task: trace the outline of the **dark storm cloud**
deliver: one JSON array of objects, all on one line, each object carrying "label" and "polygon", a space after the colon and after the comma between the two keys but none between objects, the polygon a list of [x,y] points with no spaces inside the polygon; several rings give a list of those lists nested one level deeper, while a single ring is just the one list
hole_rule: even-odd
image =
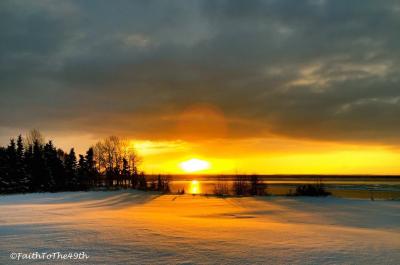
[{"label": "dark storm cloud", "polygon": [[0,90],[0,121],[2,127],[23,129],[34,127],[63,131],[67,130],[100,134],[118,133],[144,137],[172,137],[179,113],[194,104],[210,104],[220,109],[226,116],[230,137],[262,137],[270,132],[296,137],[337,140],[395,142],[400,140],[400,126],[396,118],[400,113],[400,77],[399,73],[400,53],[400,4],[396,1],[321,1],[119,1],[115,2],[105,1],[2,1],[0,5]]}]

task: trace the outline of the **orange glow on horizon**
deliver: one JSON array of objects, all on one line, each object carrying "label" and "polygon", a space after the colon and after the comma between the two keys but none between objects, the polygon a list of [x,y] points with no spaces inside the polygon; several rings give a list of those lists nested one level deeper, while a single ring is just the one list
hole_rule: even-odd
[{"label": "orange glow on horizon", "polygon": [[233,174],[237,173],[254,174],[336,174],[400,174],[400,151],[386,146],[362,144],[364,145],[319,142],[278,138],[272,138],[267,140],[263,139],[222,139],[197,142],[191,142],[179,140],[169,141],[152,141],[148,140],[132,142],[142,159],[141,169],[150,174],[180,174],[184,173],[197,174]]}]

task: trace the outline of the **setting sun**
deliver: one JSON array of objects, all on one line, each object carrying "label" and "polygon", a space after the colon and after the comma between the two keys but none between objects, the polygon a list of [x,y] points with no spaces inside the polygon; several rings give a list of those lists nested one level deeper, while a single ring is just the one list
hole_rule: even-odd
[{"label": "setting sun", "polygon": [[206,161],[194,158],[184,162],[180,163],[180,168],[184,171],[189,173],[194,172],[205,170],[210,168],[210,163]]}]

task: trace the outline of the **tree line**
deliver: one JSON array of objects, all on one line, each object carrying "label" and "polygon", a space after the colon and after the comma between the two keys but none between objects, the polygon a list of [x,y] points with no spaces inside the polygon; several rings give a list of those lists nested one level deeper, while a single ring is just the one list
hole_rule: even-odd
[{"label": "tree line", "polygon": [[111,189],[120,188],[131,188],[144,190],[151,189],[162,191],[169,191],[168,180],[164,177],[159,176],[156,184],[149,185],[144,172],[139,171],[138,166],[141,160],[130,143],[126,140],[113,136],[100,141],[88,149],[85,154],[77,156],[73,147],[67,152],[55,146],[51,140],[46,142],[40,132],[32,129],[25,138],[19,135],[16,139],[12,138],[6,147],[0,147],[0,193],[30,192],[47,192],[68,191],[87,190],[97,188]]},{"label": "tree line", "polygon": [[219,177],[217,181],[214,185],[214,194],[218,196],[222,196],[231,194],[237,196],[263,196],[268,195],[267,190],[268,186],[266,183],[262,182],[261,178],[257,175],[250,175],[252,176],[244,175],[239,175],[234,176],[233,180],[232,187],[230,188],[227,181],[220,177]]},{"label": "tree line", "polygon": [[[262,179],[257,175],[234,175],[232,186],[233,187],[229,187],[227,181],[220,177],[214,185],[214,194],[218,196],[232,195],[239,196],[264,196],[268,195],[268,185],[262,181]],[[296,186],[293,192],[291,188],[286,195],[291,196],[327,196],[331,194],[330,192],[326,190],[325,186],[319,176],[316,176],[315,183],[304,184],[296,185]]]}]

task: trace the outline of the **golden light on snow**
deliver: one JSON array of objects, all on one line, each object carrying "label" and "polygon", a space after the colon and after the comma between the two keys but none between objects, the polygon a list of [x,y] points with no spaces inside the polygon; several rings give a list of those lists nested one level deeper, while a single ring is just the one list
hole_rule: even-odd
[{"label": "golden light on snow", "polygon": [[206,161],[194,158],[187,161],[181,162],[180,164],[180,168],[184,171],[190,173],[205,170],[210,168],[210,163]]}]

